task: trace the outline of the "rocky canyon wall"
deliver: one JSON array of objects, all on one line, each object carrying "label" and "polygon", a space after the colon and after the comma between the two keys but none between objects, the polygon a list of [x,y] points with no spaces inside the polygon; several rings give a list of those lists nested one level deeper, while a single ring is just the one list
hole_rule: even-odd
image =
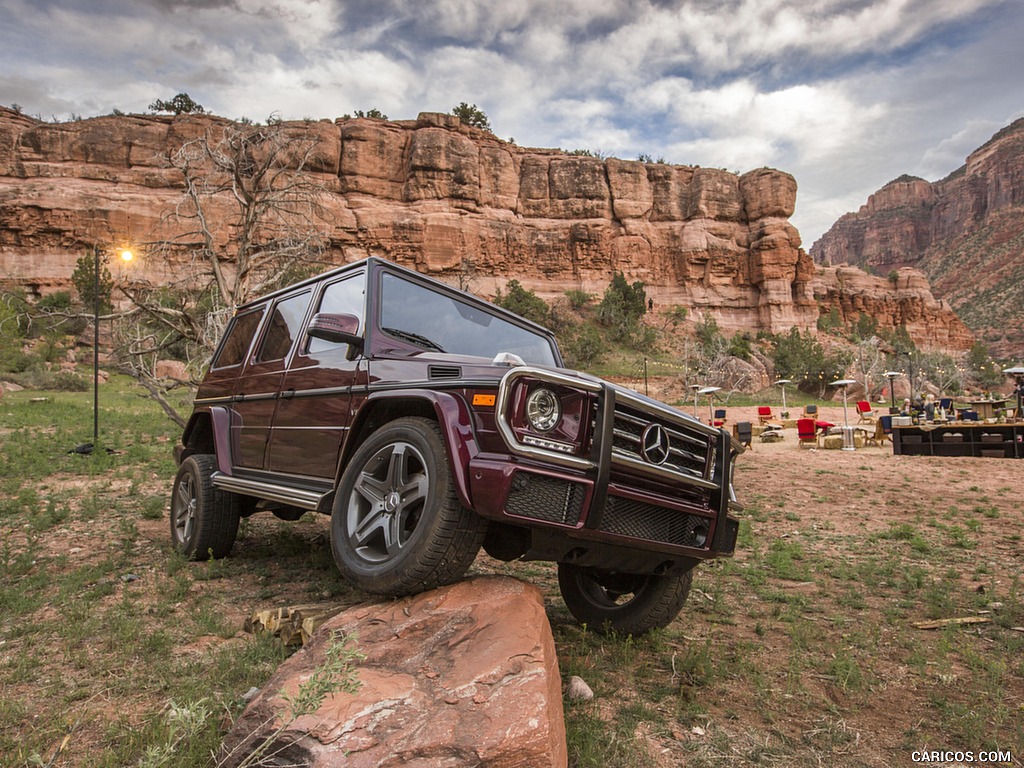
[{"label": "rocky canyon wall", "polygon": [[816,263],[827,265],[847,264],[870,269],[880,276],[909,265],[924,272],[936,296],[952,306],[974,333],[988,344],[994,354],[1012,359],[1024,356],[1024,118],[1002,129],[967,158],[966,163],[943,180],[932,183],[912,176],[901,176],[873,194],[857,212],[844,215],[810,249]]},{"label": "rocky canyon wall", "polygon": [[[306,168],[321,188],[331,260],[339,264],[375,254],[450,281],[468,282],[473,291],[491,297],[513,278],[548,299],[573,288],[600,295],[616,271],[643,283],[656,304],[686,306],[693,316],[709,312],[726,332],[763,330],[775,333],[815,329],[823,283],[789,219],[795,208],[797,184],[790,174],[765,168],[738,175],[723,170],[571,155],[559,150],[521,148],[463,124],[451,115],[424,113],[416,120],[339,119],[285,124],[288,131],[309,132],[316,144]],[[38,294],[67,287],[77,258],[86,246],[152,242],[180,236],[180,226],[169,215],[182,198],[182,177],[166,159],[185,142],[231,124],[214,116],[112,116],[60,124],[45,123],[0,107],[0,257],[4,277]],[[176,266],[144,259],[141,267],[157,280],[171,278]],[[898,322],[901,300],[879,303],[882,326]],[[924,345],[944,346],[956,335],[922,328]],[[955,325],[956,318],[950,312],[935,319],[942,327]],[[921,301],[932,300],[923,281]]]}]

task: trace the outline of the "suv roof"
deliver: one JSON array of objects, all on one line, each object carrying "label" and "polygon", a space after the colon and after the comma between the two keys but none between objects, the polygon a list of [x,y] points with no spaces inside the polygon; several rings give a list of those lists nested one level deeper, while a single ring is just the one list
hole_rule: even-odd
[{"label": "suv roof", "polygon": [[260,296],[238,306],[236,312],[271,301],[284,294],[290,294],[303,287],[316,285],[338,275],[365,267],[374,272],[383,269],[401,274],[411,280],[427,283],[438,290],[452,295],[460,301],[476,304],[490,313],[500,315],[514,323],[528,327],[537,332],[552,336],[553,332],[548,328],[477,296],[469,291],[461,290],[444,282],[380,257],[369,257],[326,271]]}]

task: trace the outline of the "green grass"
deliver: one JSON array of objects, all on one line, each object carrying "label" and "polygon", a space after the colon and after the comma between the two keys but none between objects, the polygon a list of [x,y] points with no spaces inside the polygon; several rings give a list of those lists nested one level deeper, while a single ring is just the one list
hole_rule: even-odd
[{"label": "green grass", "polygon": [[[689,601],[678,621],[644,638],[600,636],[572,621],[559,597],[550,564],[478,562],[476,568],[526,579],[543,589],[563,680],[578,674],[596,691],[592,702],[564,702],[570,767],[646,768],[658,766],[853,765],[906,762],[909,750],[932,744],[1024,750],[1024,632],[1024,586],[1015,564],[1022,528],[1014,490],[972,475],[933,508],[922,499],[890,499],[870,482],[847,484],[848,477],[869,478],[868,467],[816,471],[803,488],[819,500],[799,506],[757,487],[757,477],[740,474],[746,487],[736,558],[699,566]],[[113,450],[82,457],[65,451],[92,436],[91,393],[7,393],[0,405],[0,461],[13,469],[0,478],[0,733],[0,765],[18,768],[47,763],[67,736],[67,750],[53,765],[142,767],[156,753],[165,766],[212,766],[224,719],[240,712],[242,693],[265,682],[287,653],[273,640],[240,633],[241,620],[254,608],[355,597],[334,568],[321,519],[310,516],[289,524],[261,514],[243,522],[235,557],[213,562],[188,562],[169,549],[166,518],[176,428],[128,382],[117,377],[101,391],[102,445]],[[819,506],[842,507],[851,499],[883,511],[887,523],[855,534],[818,514]],[[990,624],[922,632],[911,622],[973,615],[990,616]],[[867,737],[881,713],[900,745],[886,747]],[[170,752],[160,752],[188,727],[191,736]]]}]

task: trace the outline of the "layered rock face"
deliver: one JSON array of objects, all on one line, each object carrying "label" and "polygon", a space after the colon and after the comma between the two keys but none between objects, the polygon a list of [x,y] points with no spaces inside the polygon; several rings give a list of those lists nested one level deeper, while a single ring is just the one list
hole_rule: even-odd
[{"label": "layered rock face", "polygon": [[862,314],[877,320],[879,331],[891,331],[903,325],[912,339],[928,338],[936,348],[951,350],[969,349],[975,337],[962,321],[950,311],[946,303],[933,297],[926,278],[920,271],[910,268],[898,268],[890,279],[870,275],[858,268],[844,265],[836,267],[819,267],[813,282],[813,294],[825,314],[836,308],[841,319],[848,324],[856,323]]},{"label": "layered rock face", "polygon": [[966,164],[946,178],[934,183],[905,175],[877,191],[858,212],[844,215],[810,250],[817,264],[848,264],[872,268],[879,275],[908,265],[921,270],[930,281],[936,295],[954,307],[970,329],[988,344],[995,355],[1019,358],[1024,352],[1024,150],[1024,119],[1013,122],[967,158]]},{"label": "layered rock face", "polygon": [[[513,278],[548,299],[573,288],[601,295],[616,271],[642,283],[658,306],[681,304],[695,317],[707,311],[725,332],[813,330],[819,311],[812,286],[815,269],[789,219],[795,207],[796,183],[790,174],[763,168],[739,176],[722,170],[568,155],[560,150],[524,149],[462,124],[454,116],[425,113],[413,122],[358,119],[287,124],[288,131],[307,132],[317,141],[307,169],[321,187],[333,262],[341,263],[376,254],[492,297]],[[182,178],[166,159],[185,142],[230,124],[212,116],[116,116],[62,124],[44,123],[0,108],[0,253],[5,275],[39,294],[65,287],[85,244],[164,241],[177,235],[171,213],[182,196]],[[142,268],[158,281],[172,277],[175,265],[146,262]],[[935,346],[927,334],[920,343]]]}]

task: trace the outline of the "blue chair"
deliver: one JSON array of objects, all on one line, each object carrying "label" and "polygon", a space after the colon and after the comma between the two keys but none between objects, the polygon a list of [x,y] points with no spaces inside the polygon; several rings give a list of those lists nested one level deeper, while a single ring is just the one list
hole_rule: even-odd
[{"label": "blue chair", "polygon": [[725,425],[727,420],[726,417],[726,409],[715,409],[714,414],[712,425],[717,427],[721,427]]},{"label": "blue chair", "polygon": [[979,415],[977,411],[971,410],[965,410],[961,412],[961,416],[962,420],[967,421],[979,421]]}]

